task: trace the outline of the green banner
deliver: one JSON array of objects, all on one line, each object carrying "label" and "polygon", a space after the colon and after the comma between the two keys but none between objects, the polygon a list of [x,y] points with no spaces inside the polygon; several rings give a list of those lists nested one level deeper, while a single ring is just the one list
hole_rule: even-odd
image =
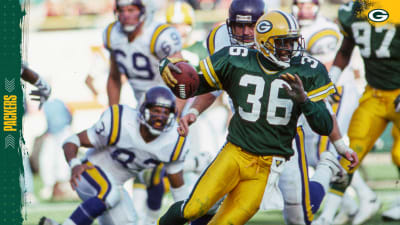
[{"label": "green banner", "polygon": [[9,225],[21,225],[23,220],[21,210],[23,202],[20,179],[23,175],[22,158],[20,142],[22,142],[22,118],[24,109],[23,106],[23,95],[20,80],[21,58],[21,40],[22,36],[21,29],[23,12],[20,4],[18,0],[2,0],[0,10],[0,68],[1,109],[1,125],[0,146],[1,146],[0,161],[0,224]]}]

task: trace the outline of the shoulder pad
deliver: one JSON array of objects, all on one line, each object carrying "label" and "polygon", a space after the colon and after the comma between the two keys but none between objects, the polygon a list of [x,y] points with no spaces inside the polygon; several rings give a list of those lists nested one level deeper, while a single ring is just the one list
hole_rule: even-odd
[{"label": "shoulder pad", "polygon": [[103,33],[103,43],[106,49],[111,50],[111,38],[112,30],[116,27],[118,21],[116,21],[112,23],[107,26]]},{"label": "shoulder pad", "polygon": [[121,125],[122,125],[121,121],[123,109],[122,105],[117,104],[109,107],[109,109],[102,115],[106,115],[110,118],[108,120],[110,125],[107,127],[109,127],[108,138],[108,145],[115,145],[119,140],[120,135],[121,131]]},{"label": "shoulder pad", "polygon": [[223,48],[231,45],[229,36],[227,28],[225,23],[214,28],[209,34],[207,38],[207,49],[210,55],[211,55]]},{"label": "shoulder pad", "polygon": [[319,31],[313,34],[308,41],[306,48],[306,50],[312,54],[322,54],[325,52],[313,52],[311,51],[315,46],[320,45],[324,45],[325,48],[333,48],[332,50],[336,49],[336,45],[337,45],[340,39],[340,36],[339,31],[332,28],[328,28]]}]

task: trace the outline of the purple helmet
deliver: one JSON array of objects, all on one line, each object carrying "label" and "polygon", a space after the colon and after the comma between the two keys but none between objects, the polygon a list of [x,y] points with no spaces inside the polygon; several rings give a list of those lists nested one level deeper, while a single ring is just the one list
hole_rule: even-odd
[{"label": "purple helmet", "polygon": [[[292,11],[293,16],[298,20],[300,26],[306,26],[311,25],[316,18],[319,11],[320,4],[319,0],[293,0]],[[309,7],[299,7],[299,3],[300,5],[302,3],[311,3],[313,4],[311,8]]]},{"label": "purple helmet", "polygon": [[[161,86],[156,86],[149,89],[145,94],[141,102],[139,110],[139,118],[140,122],[146,126],[153,135],[158,135],[162,132],[169,130],[173,125],[175,121],[177,114],[176,106],[175,101],[176,101],[175,97],[172,92],[168,88]],[[164,108],[169,109],[169,114],[166,116],[160,115],[163,113],[155,114],[151,113],[151,108],[155,106]]]},{"label": "purple helmet", "polygon": [[144,20],[145,16],[146,9],[144,4],[142,0],[116,0],[116,10],[118,14],[122,7],[130,5],[133,5],[138,7],[140,11],[138,23],[134,24],[123,24],[121,21],[121,19],[118,15],[118,20],[119,20],[122,26],[123,31],[127,33],[130,33],[135,31]]},{"label": "purple helmet", "polygon": [[263,0],[233,0],[230,6],[229,11],[229,17],[226,22],[232,45],[246,45],[246,42],[254,42],[254,35],[235,34],[233,31],[235,25],[242,25],[242,26],[250,24],[255,24],[259,18],[264,14],[265,10],[265,5]]}]

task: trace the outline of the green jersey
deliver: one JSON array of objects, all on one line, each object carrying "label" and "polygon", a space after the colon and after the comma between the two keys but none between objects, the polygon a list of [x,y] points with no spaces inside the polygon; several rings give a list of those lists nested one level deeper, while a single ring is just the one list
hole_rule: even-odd
[{"label": "green jersey", "polygon": [[341,6],[338,13],[338,17],[342,32],[344,36],[351,39],[359,48],[364,61],[366,73],[366,79],[369,85],[378,89],[391,90],[400,88],[400,28],[398,25],[388,24],[378,27],[373,26],[366,20],[368,19],[357,18],[356,13],[360,7],[359,2],[350,1],[350,2]]},{"label": "green jersey", "polygon": [[[295,135],[298,118],[302,112],[306,115],[310,113],[319,118],[310,125],[318,123],[322,124],[327,120],[331,123],[329,113],[325,107],[324,103],[320,100],[335,92],[334,87],[328,76],[326,69],[318,60],[308,56],[297,57],[293,59],[290,67],[284,70],[278,68],[268,60],[258,51],[241,47],[226,47],[200,62],[200,67],[205,80],[199,89],[198,94],[215,89],[223,89],[228,93],[234,105],[235,113],[229,124],[229,132],[227,140],[250,152],[260,155],[279,155],[287,157],[293,155],[292,142]],[[289,86],[285,81],[279,78],[280,74],[288,72],[299,75],[310,101],[305,104],[294,103],[281,85],[285,84]],[[308,105],[308,109],[304,110],[304,105]]]},{"label": "green jersey", "polygon": [[188,60],[190,64],[194,66],[195,67],[198,72],[199,70],[199,65],[200,61],[208,56],[208,52],[206,48],[205,44],[200,41],[198,41],[193,44],[182,49],[181,53],[184,59]]}]

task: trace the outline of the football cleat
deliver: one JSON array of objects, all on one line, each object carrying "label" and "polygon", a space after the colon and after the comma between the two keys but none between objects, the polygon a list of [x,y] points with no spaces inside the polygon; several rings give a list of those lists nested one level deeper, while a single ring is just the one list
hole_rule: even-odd
[{"label": "football cleat", "polygon": [[333,223],[335,225],[341,225],[346,224],[354,219],[355,216],[358,211],[357,211],[353,214],[349,214],[351,213],[344,211],[346,210],[340,210],[338,214],[335,217]]},{"label": "football cleat", "polygon": [[352,223],[354,225],[364,224],[364,223],[377,213],[382,205],[379,199],[375,196],[375,197],[369,199],[361,198],[360,203],[360,207],[358,213],[356,214]]},{"label": "football cleat", "polygon": [[358,205],[356,201],[352,198],[349,196],[345,194],[343,197],[342,202],[343,203],[338,213],[335,217],[333,221],[333,224],[335,225],[339,225],[346,224],[354,219],[355,216],[358,212]]},{"label": "football cleat", "polygon": [[382,219],[385,221],[400,221],[400,204],[398,204],[388,210],[384,211],[382,215]]},{"label": "football cleat", "polygon": [[51,219],[44,217],[42,217],[39,222],[39,225],[58,225],[60,224]]},{"label": "football cleat", "polygon": [[331,170],[332,171],[332,175],[331,182],[340,183],[344,183],[348,180],[347,178],[347,174],[344,169],[341,165],[337,159],[334,155],[334,154],[328,151],[324,151],[320,156],[320,159],[319,164],[323,165],[327,165]]}]

